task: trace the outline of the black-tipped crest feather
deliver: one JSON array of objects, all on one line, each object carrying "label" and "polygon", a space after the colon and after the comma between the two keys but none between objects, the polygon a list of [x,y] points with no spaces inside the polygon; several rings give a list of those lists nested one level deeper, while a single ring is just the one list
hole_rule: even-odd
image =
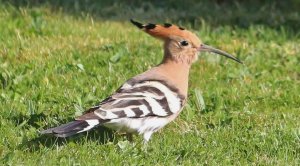
[{"label": "black-tipped crest feather", "polygon": [[131,23],[138,27],[138,28],[143,29],[141,28],[150,29],[154,29],[156,26],[156,24],[150,23],[146,24],[148,25],[143,25],[143,24],[136,21],[132,19],[130,19]]},{"label": "black-tipped crest feather", "polygon": [[141,29],[145,27],[143,24],[136,21],[132,19],[130,19],[131,23],[135,25],[136,26]]},{"label": "black-tipped crest feather", "polygon": [[156,25],[152,23],[148,23],[145,27],[147,29],[153,29],[157,26]]},{"label": "black-tipped crest feather", "polygon": [[164,23],[164,27],[168,28],[172,26],[172,24],[168,23]]}]

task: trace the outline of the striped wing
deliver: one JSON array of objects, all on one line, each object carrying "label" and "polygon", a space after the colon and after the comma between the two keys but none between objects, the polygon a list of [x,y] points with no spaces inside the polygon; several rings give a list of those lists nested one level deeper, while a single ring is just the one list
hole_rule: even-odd
[{"label": "striped wing", "polygon": [[155,81],[149,80],[151,81],[145,81],[134,83],[127,82],[114,94],[100,103],[99,105],[88,110],[88,113],[81,116],[76,119],[79,120],[83,120],[98,119],[103,122],[108,121],[112,119],[123,118],[123,117],[136,118],[150,116],[167,116],[178,113],[181,110],[184,98],[183,96],[178,93],[177,89],[161,81],[153,80]]}]

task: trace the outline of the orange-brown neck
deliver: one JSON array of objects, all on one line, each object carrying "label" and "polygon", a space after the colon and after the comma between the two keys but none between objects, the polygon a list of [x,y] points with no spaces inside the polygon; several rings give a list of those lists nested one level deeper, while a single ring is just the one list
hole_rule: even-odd
[{"label": "orange-brown neck", "polygon": [[157,68],[161,73],[162,74],[178,88],[180,93],[186,97],[187,97],[188,86],[188,82],[189,72],[191,64],[185,62],[179,61],[166,57],[165,57],[161,64],[157,66]]}]

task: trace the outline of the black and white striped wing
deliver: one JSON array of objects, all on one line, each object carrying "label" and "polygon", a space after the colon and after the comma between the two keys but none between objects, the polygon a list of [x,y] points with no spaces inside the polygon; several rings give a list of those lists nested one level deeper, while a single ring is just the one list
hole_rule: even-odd
[{"label": "black and white striped wing", "polygon": [[168,85],[161,81],[144,81],[132,84],[126,83],[113,95],[101,102],[99,106],[94,107],[87,111],[90,112],[77,118],[77,120],[82,120],[97,119],[104,122],[114,119],[123,118],[123,117],[136,118],[150,116],[167,116],[178,113],[181,109],[183,104],[184,98],[183,96],[179,94],[177,89]]}]

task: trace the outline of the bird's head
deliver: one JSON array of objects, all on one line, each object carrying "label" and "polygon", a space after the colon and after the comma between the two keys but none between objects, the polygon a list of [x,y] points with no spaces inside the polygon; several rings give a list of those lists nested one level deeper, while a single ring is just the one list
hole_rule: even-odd
[{"label": "bird's head", "polygon": [[153,23],[143,24],[138,22],[131,19],[131,22],[136,26],[152,36],[160,39],[164,41],[164,47],[165,55],[164,60],[173,60],[190,64],[196,61],[198,57],[199,52],[212,52],[226,57],[236,61],[242,63],[239,59],[223,51],[204,44],[201,41],[195,34],[181,27],[174,25],[166,23],[164,25],[152,24]]}]

